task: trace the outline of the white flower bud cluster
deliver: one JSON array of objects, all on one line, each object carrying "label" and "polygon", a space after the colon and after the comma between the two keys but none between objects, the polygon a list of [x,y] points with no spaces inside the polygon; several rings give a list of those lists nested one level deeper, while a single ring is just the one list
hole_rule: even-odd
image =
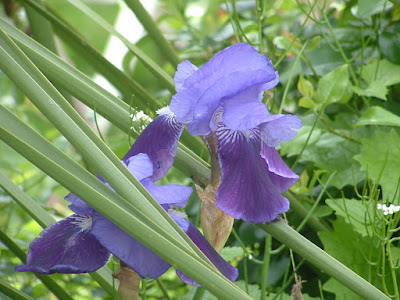
[{"label": "white flower bud cluster", "polygon": [[[135,113],[132,113],[130,116],[132,120],[132,122],[137,122],[139,125],[141,131],[150,123],[154,120],[147,115],[142,111],[142,110]],[[135,130],[135,129],[132,125],[131,130]]]},{"label": "white flower bud cluster", "polygon": [[387,206],[384,204],[379,204],[378,202],[377,207],[377,209],[382,211],[384,215],[393,214],[400,211],[400,205],[395,205],[391,204],[388,206]]}]

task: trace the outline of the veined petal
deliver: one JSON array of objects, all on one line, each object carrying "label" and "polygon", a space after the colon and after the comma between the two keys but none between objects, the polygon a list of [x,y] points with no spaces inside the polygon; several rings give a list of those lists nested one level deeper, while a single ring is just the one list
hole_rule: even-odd
[{"label": "veined petal", "polygon": [[105,265],[109,257],[109,253],[97,240],[89,231],[91,227],[92,220],[90,215],[77,215],[75,214],[50,226],[44,230],[39,238],[37,238],[31,243],[27,257],[27,264],[24,266],[17,266],[15,270],[20,272],[29,271],[45,274],[62,273],[84,273],[93,272]]},{"label": "veined petal", "polygon": [[241,219],[256,223],[273,221],[280,214],[286,212],[289,208],[289,203],[287,199],[281,195],[271,180],[260,156],[261,144],[257,131],[250,131],[243,133],[239,131],[231,131],[225,126],[221,124],[217,131],[217,135],[218,151],[222,174],[221,184],[216,194],[216,206],[226,213],[237,219]]},{"label": "veined petal", "polygon": [[166,272],[171,265],[157,255],[110,221],[97,212],[93,213],[93,224],[91,232],[99,241],[102,245],[142,277],[156,278]]},{"label": "veined petal", "polygon": [[151,177],[153,174],[153,164],[148,155],[143,153],[139,153],[139,154],[129,157],[125,162],[129,170],[136,178],[139,182],[145,178]]},{"label": "veined petal", "polygon": [[157,201],[161,205],[166,205],[167,207],[172,205],[178,207],[182,207],[182,208],[186,206],[189,200],[189,198],[192,192],[192,188],[187,186],[171,184],[161,186],[154,183],[151,179],[148,178],[141,181],[142,184],[150,193]]},{"label": "veined petal", "polygon": [[[278,79],[272,64],[268,58],[258,53],[251,45],[240,43],[227,48],[217,53],[211,60],[185,80],[183,86],[179,88],[178,93],[172,97],[170,108],[175,113],[178,121],[185,124],[192,122],[198,108],[203,109],[203,104],[197,105],[201,98],[207,99],[206,103],[213,102],[212,107],[217,108],[223,97],[229,97],[230,89],[236,86],[236,90],[242,90],[247,87],[242,86],[241,78],[232,74],[243,74],[243,77],[257,78],[256,73],[262,71],[270,76],[263,82],[266,84],[265,88],[271,88],[278,83]],[[204,97],[205,92],[213,87],[212,93],[216,93],[220,90],[219,94],[209,99],[210,95]],[[223,89],[226,84],[230,84],[229,88]],[[206,134],[203,128],[202,133],[195,134]],[[256,79],[253,84],[258,84]],[[225,89],[225,92],[220,92]]]},{"label": "veined petal", "polygon": [[127,161],[131,157],[143,152],[148,155],[153,164],[154,172],[152,178],[154,182],[162,178],[168,171],[172,165],[176,154],[178,141],[184,126],[176,121],[172,113],[164,113],[155,118],[144,130],[124,157],[123,161]]},{"label": "veined petal", "polygon": [[287,166],[278,153],[274,147],[268,147],[264,142],[262,145],[260,155],[264,160],[271,180],[277,189],[280,193],[284,193],[299,180],[299,176],[295,173]]},{"label": "veined petal", "polygon": [[[190,238],[209,259],[226,278],[233,282],[235,281],[238,275],[238,270],[223,259],[209,243],[196,227],[187,220],[173,215],[171,216],[175,221]],[[200,285],[177,269],[176,271],[181,280],[188,284],[198,286]]]},{"label": "veined petal", "polygon": [[185,60],[177,66],[177,70],[174,77],[174,82],[176,91],[179,92],[182,88],[186,79],[191,76],[194,72],[198,70],[198,68],[187,60]]},{"label": "veined petal", "polygon": [[284,141],[288,141],[294,137],[297,133],[296,129],[300,129],[302,125],[301,120],[297,117],[293,115],[280,115],[280,118],[264,123],[259,126],[261,135],[261,139],[270,147],[274,147],[278,146],[280,142]]},{"label": "veined petal", "polygon": [[93,208],[92,208],[85,202],[80,198],[74,194],[73,193],[69,193],[66,197],[64,197],[65,200],[71,203],[69,206],[69,208],[77,214],[81,215],[90,214],[93,212]]}]

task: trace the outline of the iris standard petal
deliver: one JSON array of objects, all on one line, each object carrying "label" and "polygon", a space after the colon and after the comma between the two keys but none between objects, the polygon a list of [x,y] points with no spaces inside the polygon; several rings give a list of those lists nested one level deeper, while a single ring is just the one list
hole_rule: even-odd
[{"label": "iris standard petal", "polygon": [[261,139],[270,147],[274,147],[278,146],[280,142],[284,141],[288,141],[294,137],[297,133],[296,129],[300,129],[302,125],[301,120],[297,117],[293,115],[281,115],[278,119],[264,123],[259,126],[261,135]]},{"label": "iris standard petal", "polygon": [[[271,82],[270,87],[266,86],[266,88],[271,88],[276,85],[279,79],[276,74],[272,64],[268,58],[260,54],[249,44],[239,43],[223,50],[219,52],[202,67],[185,80],[183,85],[178,92],[172,98],[170,106],[172,111],[176,114],[176,117],[179,122],[187,124],[191,122],[194,116],[196,107],[200,99],[206,91],[216,84],[216,82],[220,81],[220,85],[228,82],[221,80],[228,77],[231,84],[234,83],[239,87],[239,91],[243,89],[241,81],[235,78],[234,73],[250,74],[254,71],[261,70],[271,75],[267,82]],[[220,101],[216,96],[212,98]],[[202,108],[202,104],[196,108]]]},{"label": "iris standard petal", "polygon": [[[261,70],[256,70],[244,72],[236,72],[219,79],[208,89],[203,94],[193,109],[193,120],[188,126],[188,131],[193,135],[208,135],[211,130],[209,124],[214,113],[224,100],[226,101],[247,89],[252,89],[267,82],[275,80],[276,76],[275,72],[272,72],[260,69]],[[251,99],[251,101],[257,100],[257,95],[255,99]]]},{"label": "iris standard petal", "polygon": [[221,184],[216,194],[216,206],[226,213],[237,219],[241,219],[256,223],[273,221],[280,214],[286,212],[289,208],[289,203],[287,199],[281,195],[271,180],[260,156],[261,142],[257,132],[251,131],[243,133],[239,131],[231,131],[225,125],[220,125],[217,130],[217,137],[218,151],[222,174]]},{"label": "iris standard petal", "polygon": [[177,146],[179,138],[183,130],[183,125],[177,122],[172,113],[164,113],[155,118],[144,130],[124,157],[122,161],[125,161],[131,157],[141,153],[147,154],[153,163],[154,172],[151,178],[156,181],[162,178],[168,171],[172,165],[177,151]]},{"label": "iris standard petal", "polygon": [[139,154],[129,157],[125,162],[129,170],[136,178],[139,182],[145,178],[151,177],[153,174],[153,164],[148,155],[143,153],[139,153]]},{"label": "iris standard petal", "polygon": [[[173,215],[171,216],[175,221],[189,237],[209,259],[223,275],[231,281],[234,282],[238,275],[238,270],[223,259],[209,243],[196,227],[187,220]],[[177,269],[176,271],[181,280],[188,284],[199,286],[200,285]]]},{"label": "iris standard petal", "polygon": [[142,277],[155,278],[160,276],[168,270],[171,265],[139,242],[100,214],[96,212],[93,215],[93,224],[91,232],[98,240],[102,245]]},{"label": "iris standard petal", "polygon": [[15,270],[21,272],[30,271],[44,274],[63,273],[84,273],[93,272],[105,265],[107,262],[110,254],[97,240],[89,231],[90,229],[92,220],[90,215],[77,215],[75,214],[67,218],[51,225],[42,232],[40,237],[36,239],[31,243],[27,257],[27,264],[24,266],[17,266]]},{"label": "iris standard petal", "polygon": [[182,207],[182,208],[186,206],[189,200],[190,196],[192,192],[192,188],[187,186],[171,184],[165,185],[158,185],[153,182],[150,178],[148,178],[141,181],[142,184],[150,193],[157,201],[160,205],[164,205],[168,209],[172,205],[178,207]]},{"label": "iris standard petal", "polygon": [[177,70],[175,74],[174,79],[175,88],[177,92],[181,90],[183,86],[186,79],[191,76],[194,72],[198,70],[198,68],[187,60],[186,60],[177,65]]},{"label": "iris standard petal", "polygon": [[280,193],[284,193],[299,180],[299,176],[290,169],[282,159],[274,147],[269,147],[264,143],[262,143],[261,150],[260,154],[265,162],[265,166],[268,171],[271,180],[277,189]]}]

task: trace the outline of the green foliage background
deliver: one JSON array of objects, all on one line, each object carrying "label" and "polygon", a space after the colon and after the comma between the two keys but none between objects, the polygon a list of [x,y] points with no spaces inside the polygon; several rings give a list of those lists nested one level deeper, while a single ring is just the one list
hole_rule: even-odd
[{"label": "green foliage background", "polygon": [[[27,34],[35,33],[35,24],[42,30],[54,30],[56,45],[34,34],[37,40],[88,76],[101,75],[115,87],[105,98],[119,97],[123,100],[115,107],[126,111],[121,120],[109,123],[104,109],[88,98],[86,105],[96,110],[80,109],[75,96],[57,75],[45,74],[94,129],[99,128],[106,143],[118,157],[122,157],[139,131],[141,124],[131,123],[128,112],[142,110],[154,118],[154,110],[169,103],[173,90],[171,79],[175,71],[177,62],[187,59],[200,67],[218,51],[237,42],[248,42],[270,58],[280,75],[280,84],[272,91],[267,91],[264,100],[272,113],[293,113],[303,120],[303,127],[294,139],[280,145],[279,150],[285,160],[302,178],[287,194],[292,207],[285,217],[296,230],[393,299],[399,299],[400,265],[399,229],[400,213],[385,215],[377,208],[376,203],[399,205],[400,149],[400,8],[397,2],[368,0],[348,1],[253,0],[245,1],[207,1],[161,0],[157,2],[157,24],[173,47],[177,57],[170,56],[152,34],[146,35],[134,45],[123,42],[130,50],[123,59],[122,72],[98,59],[114,32],[72,1],[43,1],[45,9],[57,18],[45,17],[50,23],[35,19],[36,10],[28,5],[27,17],[23,5],[40,1],[3,1],[0,5],[2,16],[0,27],[11,35],[3,19]],[[261,227],[236,220],[233,233],[221,255],[240,269],[237,285],[255,299],[290,299],[290,294],[307,299],[358,299],[356,294],[273,239]],[[69,192],[4,143],[0,141],[0,171],[38,204],[58,220],[71,214],[63,197]],[[69,157],[95,174],[97,169],[78,152],[5,74],[0,71],[0,104],[38,132]],[[26,253],[30,243],[43,229],[6,191],[0,190],[0,231]],[[2,240],[0,247],[0,279],[34,299],[55,299],[46,286],[32,274],[14,273],[14,267],[22,263]],[[158,280],[142,280],[142,293],[149,299],[193,299],[196,289],[183,284],[171,269]],[[111,299],[110,294],[88,275],[50,275],[74,299]],[[120,11],[128,7],[121,1],[83,1],[110,24],[114,24]],[[163,183],[204,184],[199,174],[191,177],[178,165],[171,170]],[[205,161],[203,167],[209,163],[209,155],[200,140],[184,133],[182,143]],[[193,223],[199,226],[200,199],[193,194],[186,212]],[[112,260],[107,265],[112,271],[118,267],[118,261]],[[140,58],[142,52],[153,61],[149,65]],[[215,299],[207,291],[202,299]],[[0,177],[0,185],[5,186],[6,180]],[[130,125],[136,129],[128,136]],[[75,36],[64,28],[72,28]]]}]

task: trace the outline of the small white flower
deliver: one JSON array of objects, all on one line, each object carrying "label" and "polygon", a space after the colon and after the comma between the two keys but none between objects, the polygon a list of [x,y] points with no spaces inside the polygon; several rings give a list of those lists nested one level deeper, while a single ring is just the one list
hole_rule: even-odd
[{"label": "small white flower", "polygon": [[388,206],[387,206],[384,204],[377,204],[377,209],[382,211],[384,215],[393,214],[400,211],[400,205],[395,205],[391,204]]}]

